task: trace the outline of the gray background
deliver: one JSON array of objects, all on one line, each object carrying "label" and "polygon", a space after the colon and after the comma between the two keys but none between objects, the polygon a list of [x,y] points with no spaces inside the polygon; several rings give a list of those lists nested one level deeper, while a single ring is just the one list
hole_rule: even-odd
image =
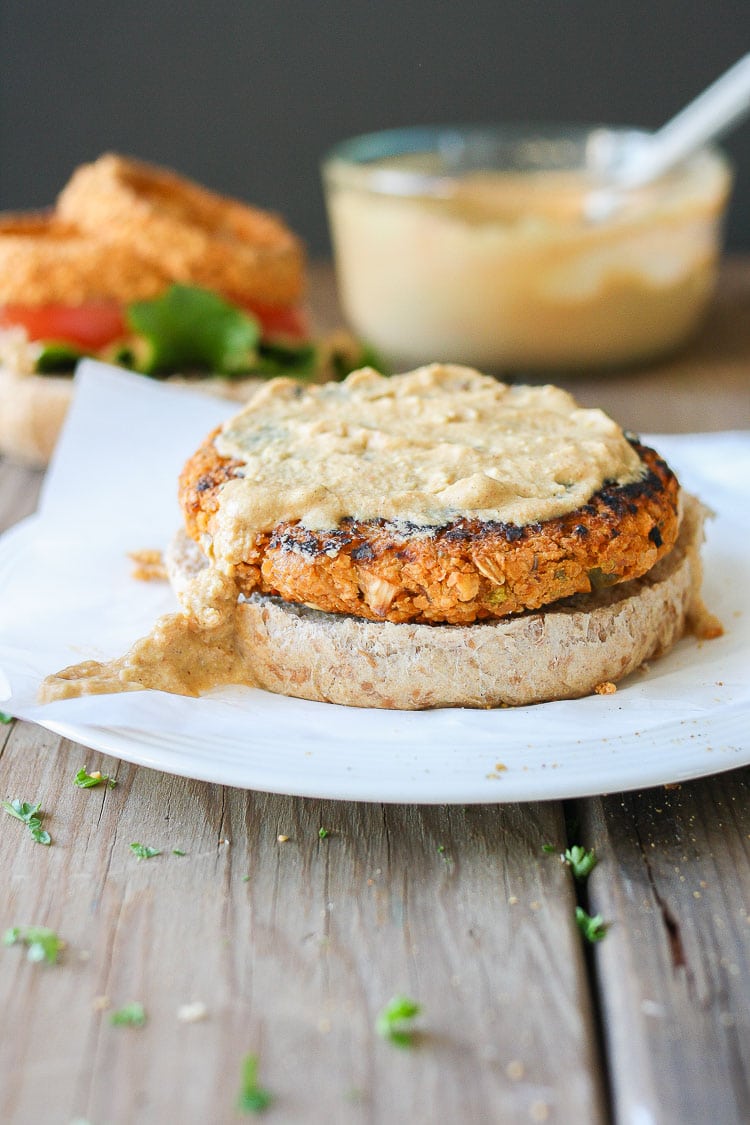
[{"label": "gray background", "polygon": [[[620,0],[447,0],[315,0],[159,2],[0,0],[0,209],[28,209],[50,204],[76,165],[111,149],[165,164],[223,192],[281,211],[317,257],[329,252],[318,168],[320,155],[336,140],[359,132],[412,123],[508,120],[612,122],[657,127],[750,47],[750,0],[712,2]],[[750,119],[724,143],[736,165],[737,181],[728,227],[730,248],[750,250]]]}]

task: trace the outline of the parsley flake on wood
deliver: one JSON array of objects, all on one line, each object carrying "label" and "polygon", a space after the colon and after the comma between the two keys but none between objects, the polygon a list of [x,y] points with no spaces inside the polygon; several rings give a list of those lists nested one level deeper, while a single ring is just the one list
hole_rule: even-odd
[{"label": "parsley flake on wood", "polygon": [[48,846],[52,843],[49,833],[41,827],[42,823],[41,803],[33,805],[27,802],[21,802],[18,798],[11,801],[3,801],[2,806],[8,814],[26,824],[35,842]]},{"label": "parsley flake on wood", "polygon": [[147,1016],[143,1004],[138,1001],[134,1001],[111,1013],[110,1018],[110,1023],[114,1026],[127,1026],[140,1027],[144,1026],[147,1021]]},{"label": "parsley flake on wood", "polygon": [[258,1056],[253,1054],[247,1054],[242,1062],[241,1084],[237,1100],[237,1107],[240,1111],[250,1113],[260,1113],[271,1105],[273,1098],[270,1092],[259,1085],[257,1080],[258,1062]]},{"label": "parsley flake on wood", "polygon": [[173,848],[172,850],[172,854],[179,857],[185,857],[187,853],[181,849]]},{"label": "parsley flake on wood", "polygon": [[115,787],[117,783],[115,779],[98,771],[88,772],[84,767],[77,771],[73,782],[75,786],[85,789],[92,788],[105,783],[111,788]]},{"label": "parsley flake on wood", "polygon": [[13,716],[0,710],[0,724],[9,725],[13,720]]},{"label": "parsley flake on wood", "polygon": [[577,906],[575,915],[578,926],[585,939],[590,942],[593,943],[603,940],[607,933],[608,927],[601,915],[590,916],[582,907]]},{"label": "parsley flake on wood", "polygon": [[324,839],[330,836],[331,833],[330,830],[324,827],[320,827],[318,833],[319,839]]},{"label": "parsley flake on wood", "polygon": [[44,961],[49,964],[55,964],[63,947],[64,943],[53,930],[45,927],[31,926],[9,928],[4,935],[4,944],[8,946],[21,943],[27,946],[27,959],[33,962],[40,962]]},{"label": "parsley flake on wood", "polygon": [[161,850],[135,842],[130,844],[130,849],[139,860],[152,858],[161,854]]},{"label": "parsley flake on wood", "polygon": [[586,879],[598,862],[594,849],[588,850],[581,846],[576,845],[565,850],[564,856],[564,860],[570,867],[575,878],[582,881]]},{"label": "parsley flake on wood", "polygon": [[599,861],[594,849],[587,849],[579,845],[574,845],[559,853],[557,848],[552,844],[548,843],[542,845],[542,851],[548,854],[559,854],[563,863],[570,867],[575,879],[585,881]]},{"label": "parsley flake on wood", "polygon": [[411,1023],[421,1010],[421,1006],[413,1000],[404,996],[396,996],[390,1000],[378,1017],[376,1023],[376,1030],[380,1036],[395,1045],[404,1048],[411,1048],[414,1044],[414,1035]]}]

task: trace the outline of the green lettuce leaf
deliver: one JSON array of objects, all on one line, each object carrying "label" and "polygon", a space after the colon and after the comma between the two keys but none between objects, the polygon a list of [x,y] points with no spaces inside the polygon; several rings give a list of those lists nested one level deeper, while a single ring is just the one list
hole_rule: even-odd
[{"label": "green lettuce leaf", "polygon": [[137,368],[148,375],[177,371],[208,370],[225,375],[244,374],[254,369],[258,361],[257,349],[260,338],[260,326],[254,318],[210,291],[183,285],[174,284],[158,299],[131,303],[127,308],[126,319],[130,330],[142,339],[135,358]]}]

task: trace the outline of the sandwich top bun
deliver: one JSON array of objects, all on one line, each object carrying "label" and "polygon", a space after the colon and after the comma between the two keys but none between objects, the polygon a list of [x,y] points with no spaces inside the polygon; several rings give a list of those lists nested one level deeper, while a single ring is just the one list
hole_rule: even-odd
[{"label": "sandwich top bun", "polygon": [[557,388],[508,387],[465,367],[434,365],[388,380],[371,371],[356,372],[342,383],[307,389],[280,379],[270,385],[189,460],[180,483],[186,529],[172,545],[166,566],[183,611],[165,617],[122,658],[105,664],[84,662],[45,680],[43,700],[90,693],[154,688],[193,696],[223,684],[240,683],[317,701],[394,708],[521,705],[606,691],[645,661],[668,650],[689,628],[705,637],[721,632],[700,601],[703,508],[683,493],[666,464],[598,411],[584,410]]},{"label": "sandwich top bun", "polygon": [[[276,374],[279,364],[308,363],[311,349],[304,306],[305,264],[302,244],[278,216],[210,191],[166,169],[108,153],[75,171],[52,211],[0,215],[0,452],[36,466],[48,462],[72,394],[71,371],[80,355],[90,355],[162,376],[188,377],[191,386],[243,402],[269,373]],[[175,285],[185,287],[199,300],[220,299],[257,325],[257,348],[245,324],[247,358],[226,371],[198,356],[195,371],[229,377],[196,379],[189,360],[177,367],[149,366],[141,340],[134,339],[130,312],[138,303],[161,300]],[[188,325],[202,318],[202,312],[184,317]]]}]

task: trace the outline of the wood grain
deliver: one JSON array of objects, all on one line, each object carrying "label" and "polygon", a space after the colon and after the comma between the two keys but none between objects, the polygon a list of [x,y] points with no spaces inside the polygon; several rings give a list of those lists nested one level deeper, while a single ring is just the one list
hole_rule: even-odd
[{"label": "wood grain", "polygon": [[[589,1002],[569,874],[540,850],[542,841],[563,839],[560,806],[422,808],[309,801],[227,790],[113,762],[24,723],[10,730],[0,761],[0,787],[14,796],[42,801],[54,845],[44,849],[12,818],[0,825],[0,869],[3,873],[2,925],[39,924],[54,927],[69,944],[58,967],[29,964],[16,946],[1,953],[0,998],[5,1024],[18,1032],[1,1038],[0,1121],[86,1119],[97,1124],[235,1121],[233,1107],[243,1054],[259,1053],[263,1081],[277,1098],[272,1120],[321,1122],[604,1120]],[[383,1004],[400,992],[424,1005],[415,1050],[401,1050],[377,1038],[374,1022]],[[134,1000],[145,1003],[150,1021],[143,1029],[110,1027],[109,1010]],[[77,790],[71,779],[81,765],[118,773],[116,789]],[[198,1024],[179,1023],[177,1008],[193,1001],[205,1002],[209,1015]],[[128,847],[136,841],[161,849],[161,856],[139,862]]]},{"label": "wood grain", "polygon": [[611,929],[595,954],[617,1122],[741,1125],[750,1120],[750,770],[746,769],[669,789],[662,788],[584,803],[583,828],[602,860],[589,881],[591,909],[611,923]]}]

